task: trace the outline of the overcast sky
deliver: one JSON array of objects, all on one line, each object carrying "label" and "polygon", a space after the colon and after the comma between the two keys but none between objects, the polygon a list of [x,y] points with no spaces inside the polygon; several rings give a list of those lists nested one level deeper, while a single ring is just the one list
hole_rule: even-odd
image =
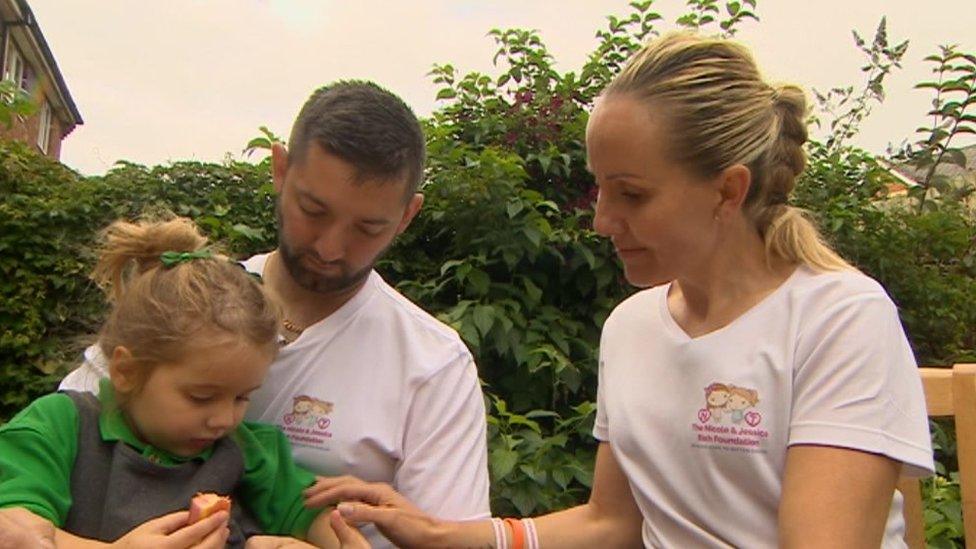
[{"label": "overcast sky", "polygon": [[[316,87],[336,79],[359,78],[372,79],[402,96],[422,116],[436,109],[435,88],[426,75],[433,63],[451,63],[460,69],[498,74],[490,62],[496,48],[486,33],[494,27],[538,29],[561,71],[577,71],[597,43],[594,32],[605,27],[607,15],[628,13],[627,0],[361,1],[307,0],[29,0],[85,122],[64,140],[62,161],[85,174],[100,174],[120,158],[149,165],[187,159],[219,162],[228,153],[237,155],[262,124],[285,136],[301,104]],[[941,44],[956,43],[969,52],[976,52],[976,0],[759,0],[760,23],[746,23],[739,37],[753,48],[764,71],[772,79],[821,89],[864,82],[859,67],[864,63],[850,36],[853,28],[869,39],[882,16],[887,15],[891,40],[911,40],[903,70],[891,76],[886,86],[888,97],[865,124],[856,143],[872,151],[882,153],[888,143],[911,138],[915,128],[924,123],[930,95],[911,86],[929,75],[930,67],[921,61]],[[652,6],[664,16],[668,27],[684,10],[684,0],[659,0]]]}]

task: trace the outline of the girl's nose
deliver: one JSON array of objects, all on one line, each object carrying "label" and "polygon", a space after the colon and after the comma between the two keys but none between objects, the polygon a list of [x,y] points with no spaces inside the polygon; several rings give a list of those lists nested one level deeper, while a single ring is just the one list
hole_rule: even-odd
[{"label": "girl's nose", "polygon": [[229,430],[234,425],[235,417],[235,411],[234,402],[228,403],[221,403],[208,418],[207,423],[207,427],[211,429],[223,431]]}]

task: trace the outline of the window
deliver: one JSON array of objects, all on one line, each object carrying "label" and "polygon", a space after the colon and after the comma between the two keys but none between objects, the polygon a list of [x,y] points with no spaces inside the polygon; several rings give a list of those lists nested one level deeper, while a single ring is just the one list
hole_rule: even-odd
[{"label": "window", "polygon": [[33,72],[26,64],[22,56],[8,36],[6,47],[6,60],[4,64],[4,70],[3,79],[16,82],[23,91],[29,92],[33,86],[34,77]]},{"label": "window", "polygon": [[21,77],[19,81],[21,90],[30,93],[34,88],[35,78],[33,69],[28,65],[22,63]]},{"label": "window", "polygon": [[20,82],[23,75],[23,62],[21,57],[8,35],[8,39],[5,45],[6,57],[3,65],[4,69],[3,74],[3,79],[16,82]]},{"label": "window", "polygon": [[49,104],[45,99],[41,106],[38,118],[39,122],[37,139],[37,143],[42,153],[47,154],[50,136],[51,126],[51,109]]}]

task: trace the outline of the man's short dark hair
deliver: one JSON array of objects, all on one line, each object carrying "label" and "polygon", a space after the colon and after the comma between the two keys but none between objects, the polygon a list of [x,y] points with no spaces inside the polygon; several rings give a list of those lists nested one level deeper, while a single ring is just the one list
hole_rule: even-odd
[{"label": "man's short dark hair", "polygon": [[317,143],[326,151],[353,165],[363,180],[398,180],[407,182],[407,195],[411,196],[420,186],[425,158],[425,141],[419,122],[413,112],[399,97],[372,82],[352,80],[336,82],[316,90],[303,106],[294,124],[289,141],[289,162],[300,163],[304,161],[310,143]]}]

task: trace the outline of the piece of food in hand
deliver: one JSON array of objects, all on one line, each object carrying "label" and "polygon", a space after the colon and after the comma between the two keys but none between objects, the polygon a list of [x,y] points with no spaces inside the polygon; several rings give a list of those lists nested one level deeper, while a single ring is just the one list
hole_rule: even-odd
[{"label": "piece of food in hand", "polygon": [[222,496],[212,493],[197,493],[191,500],[190,504],[188,524],[193,524],[222,510],[230,512],[231,506],[231,499],[226,496]]}]

